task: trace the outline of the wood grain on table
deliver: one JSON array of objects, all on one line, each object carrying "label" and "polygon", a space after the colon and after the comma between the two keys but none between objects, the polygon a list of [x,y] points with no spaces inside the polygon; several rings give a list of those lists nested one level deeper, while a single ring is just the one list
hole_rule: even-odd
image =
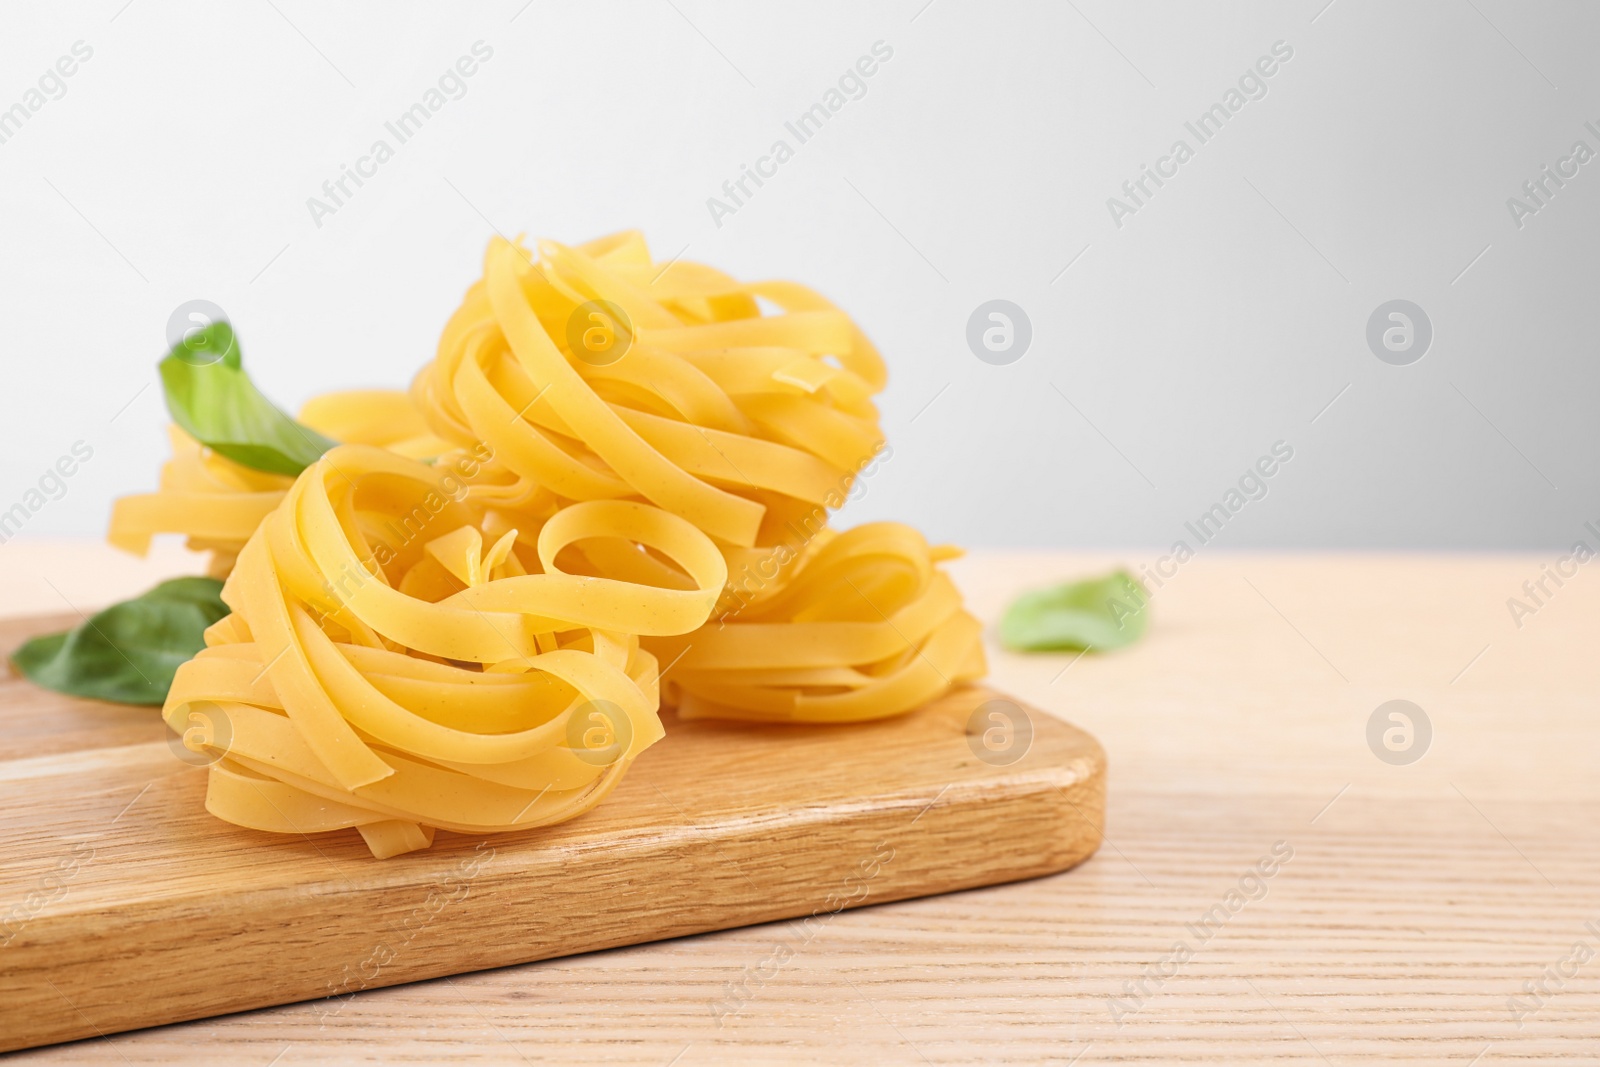
[{"label": "wood grain on table", "polygon": [[[1507,1063],[1600,1061],[1600,775],[1600,576],[1581,569],[1518,626],[1506,604],[1549,561],[1537,556],[1201,555],[1154,593],[1152,629],[1137,647],[1101,657],[992,655],[992,683],[1094,732],[1110,754],[1107,843],[1076,871],[1017,884],[847,912],[779,967],[769,963],[784,924],[760,926],[358,994],[330,1014],[315,1002],[20,1053],[21,1063],[567,1063],[1062,1063]],[[0,547],[0,589],[13,613],[58,610],[63,594],[85,610],[150,580],[102,550],[16,543]],[[1144,556],[982,552],[957,564],[958,578],[979,615],[991,621],[1016,590]],[[1367,745],[1368,720],[1382,702],[1414,701],[1433,727],[1426,755],[1407,766],[1381,761]],[[750,990],[742,1009],[718,1025],[712,1009],[732,985]]]}]

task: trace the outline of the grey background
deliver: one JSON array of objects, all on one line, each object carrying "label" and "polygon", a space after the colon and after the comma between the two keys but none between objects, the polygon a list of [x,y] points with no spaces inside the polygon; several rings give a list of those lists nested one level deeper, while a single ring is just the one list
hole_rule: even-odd
[{"label": "grey background", "polygon": [[[1518,229],[1505,201],[1581,138],[1597,151],[1600,6],[1494,1],[1186,4],[905,2],[772,5],[654,2],[325,7],[298,0],[217,5],[111,0],[83,6],[8,5],[0,13],[0,108],[10,107],[78,39],[95,54],[0,150],[0,285],[4,314],[0,510],[81,438],[95,455],[25,527],[25,536],[100,533],[114,495],[152,487],[166,447],[154,368],[170,311],[199,296],[230,310],[257,383],[288,408],[323,389],[409,382],[479,264],[492,229],[574,241],[637,225],[663,260],[680,252],[745,277],[794,277],[828,293],[857,317],[889,358],[892,383],[880,402],[893,449],[843,519],[898,518],[967,545],[1167,546],[1280,439],[1295,453],[1215,541],[1228,547],[1559,548],[1596,518],[1593,250],[1600,231],[1600,159]],[[480,38],[494,57],[347,205],[315,227],[305,203]],[[894,57],[734,215],[715,223],[705,201],[758,156],[880,39]],[[1436,332],[1427,356],[1409,367],[1380,363],[1364,341],[1369,313],[1396,297],[1422,305]],[[991,298],[1023,306],[1034,331],[1028,354],[1006,367],[978,361],[965,344],[967,316]],[[1185,128],[1279,40],[1295,53],[1212,142],[1199,146]],[[1182,136],[1197,154],[1118,229],[1105,202]]]}]

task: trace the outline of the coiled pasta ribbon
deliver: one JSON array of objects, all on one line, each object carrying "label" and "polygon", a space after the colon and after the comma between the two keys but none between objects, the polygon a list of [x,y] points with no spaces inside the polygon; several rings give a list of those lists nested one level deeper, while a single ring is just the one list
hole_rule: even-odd
[{"label": "coiled pasta ribbon", "polygon": [[[303,472],[243,547],[222,595],[234,612],[207,631],[207,648],[178,671],[162,714],[188,747],[212,759],[206,808],[224,820],[266,831],[304,833],[356,827],[379,858],[428,846],[436,828],[479,834],[546,825],[581,814],[603,799],[642,750],[659,738],[657,664],[637,635],[665,637],[693,630],[705,621],[726,581],[726,565],[713,543],[687,521],[636,501],[598,500],[568,506],[527,529],[508,529],[485,549],[485,514],[448,473],[375,447],[344,444]],[[667,588],[604,575],[583,552],[594,545],[627,544],[633,554],[658,559],[683,579]]]},{"label": "coiled pasta ribbon", "polygon": [[[730,561],[777,541],[786,522],[841,504],[857,471],[883,444],[872,396],[884,386],[885,370],[877,351],[848,317],[813,291],[788,282],[740,283],[710,268],[690,263],[654,264],[638,233],[625,233],[575,248],[541,241],[535,262],[520,246],[495,238],[486,253],[484,278],[473,285],[443,331],[436,359],[413,382],[413,397],[435,433],[460,445],[482,441],[517,478],[564,501],[633,498],[646,500],[693,523],[727,548]],[[594,334],[611,340],[599,353],[586,348]],[[762,315],[763,299],[782,310]]]},{"label": "coiled pasta ribbon", "polygon": [[[167,427],[173,455],[162,467],[157,492],[123,497],[115,501],[107,540],[118,547],[141,556],[147,554],[153,534],[184,533],[189,549],[214,553],[209,568],[214,577],[226,577],[246,540],[279,503],[294,480],[286,476],[253,470],[205,448],[176,426]],[[340,442],[376,445],[412,458],[434,457],[450,447],[431,434],[406,392],[392,390],[361,390],[325,394],[306,402],[298,421]]]},{"label": "coiled pasta ribbon", "polygon": [[[926,542],[908,526],[877,524],[837,536],[826,528],[827,511],[842,505],[857,474],[877,458],[884,443],[872,397],[885,383],[885,370],[877,351],[847,316],[813,291],[787,282],[741,283],[702,264],[653,262],[641,236],[630,231],[573,248],[544,240],[535,259],[519,245],[492,239],[483,272],[443,331],[436,359],[413,381],[413,398],[436,434],[459,445],[480,440],[492,447],[497,466],[515,478],[501,521],[510,523],[518,507],[558,507],[573,500],[645,499],[693,523],[718,543],[734,579],[711,624],[681,640],[648,642],[673,669],[667,695],[686,715],[839,722],[899,714],[984,671],[979,630]],[[588,554],[639,579],[667,585],[677,579],[655,560],[598,546]],[[590,351],[593,332],[605,345]]]},{"label": "coiled pasta ribbon", "polygon": [[900,523],[878,522],[835,533],[828,529],[807,545],[797,563],[786,572],[775,558],[770,566],[731,586],[735,603],[700,630],[682,637],[647,639],[646,644],[667,667],[663,678],[664,700],[678,705],[680,716],[816,723],[861,721],[902,713],[920,706],[959,684],[981,677],[986,669],[979,622],[964,611],[954,583],[934,565],[959,553],[951,548],[930,548],[918,532]]}]

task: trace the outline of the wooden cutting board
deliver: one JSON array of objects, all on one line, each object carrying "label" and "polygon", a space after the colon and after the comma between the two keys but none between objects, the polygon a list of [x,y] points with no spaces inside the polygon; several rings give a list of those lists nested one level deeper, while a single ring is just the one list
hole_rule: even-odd
[{"label": "wooden cutting board", "polygon": [[[440,832],[431,850],[375,861],[355,831],[301,838],[245,830],[215,819],[202,809],[206,773],[177,759],[156,710],[77,701],[8,677],[0,681],[0,1049],[7,1050],[317,998],[332,1016],[358,990],[780,919],[797,920],[773,929],[774,955],[796,951],[842,909],[1045,875],[1072,867],[1096,851],[1104,824],[1105,756],[1095,739],[1078,729],[982,688],[964,688],[914,714],[860,726],[798,727],[667,721],[667,737],[643,754],[610,798],[595,811],[558,827],[478,838]],[[0,651],[77,620],[61,617],[0,622]],[[732,985],[706,1012],[735,1011],[744,992]]]}]

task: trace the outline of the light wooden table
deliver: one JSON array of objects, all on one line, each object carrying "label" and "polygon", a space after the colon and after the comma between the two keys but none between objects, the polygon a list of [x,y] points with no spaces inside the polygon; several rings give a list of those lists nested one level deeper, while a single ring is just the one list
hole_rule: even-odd
[{"label": "light wooden table", "polygon": [[[1550,560],[1532,556],[1201,555],[1154,595],[1152,630],[1138,647],[1102,657],[992,655],[993,683],[1092,730],[1111,754],[1108,840],[1097,856],[1073,872],[1032,882],[847,912],[769,978],[745,979],[767,959],[780,928],[751,928],[359,994],[332,1014],[323,1003],[297,1005],[19,1054],[21,1063],[547,1063],[1029,1063],[1502,1063],[1600,1061],[1600,778],[1600,566],[1582,568],[1517,627],[1506,605]],[[175,553],[137,566],[96,547],[17,543],[0,546],[0,602],[9,613],[60,612],[64,596],[84,609],[185,565]],[[989,621],[1019,588],[1103,569],[1113,556],[984,552],[956,565],[976,612]],[[1367,745],[1368,718],[1390,699],[1414,701],[1433,726],[1427,754],[1409,766],[1384,763]],[[755,992],[719,1029],[710,1006],[743,979]]]}]

